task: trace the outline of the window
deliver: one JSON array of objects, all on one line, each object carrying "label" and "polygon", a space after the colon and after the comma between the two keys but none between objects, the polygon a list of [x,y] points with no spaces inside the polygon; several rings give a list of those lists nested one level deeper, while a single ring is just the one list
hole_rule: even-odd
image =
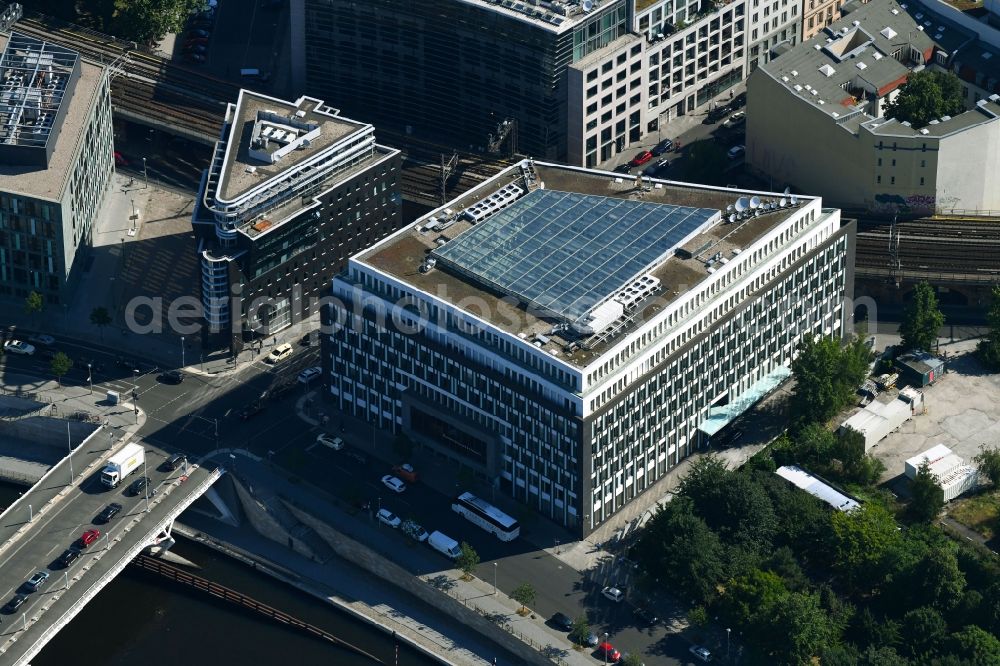
[{"label": "window", "polygon": [[895,184],[895,178],[893,175],[890,179],[890,184],[893,185]]},{"label": "window", "polygon": [[876,182],[877,184],[881,184],[882,179],[880,175],[876,177]]},{"label": "window", "polygon": [[920,179],[920,184],[922,187],[925,183],[925,179],[926,178],[922,177]]}]

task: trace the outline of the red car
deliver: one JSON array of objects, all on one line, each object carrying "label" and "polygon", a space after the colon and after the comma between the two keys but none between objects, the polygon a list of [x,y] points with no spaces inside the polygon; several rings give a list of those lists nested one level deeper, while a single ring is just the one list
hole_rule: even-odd
[{"label": "red car", "polygon": [[654,157],[653,153],[647,150],[648,151],[643,151],[635,156],[629,163],[630,167],[635,167],[640,166],[650,161]]},{"label": "red car", "polygon": [[599,657],[607,659],[608,662],[616,663],[621,660],[621,653],[608,642],[602,642],[597,649],[597,654]]},{"label": "red car", "polygon": [[92,529],[84,532],[81,536],[79,542],[82,547],[86,547],[97,541],[101,536],[100,530]]},{"label": "red car", "polygon": [[409,483],[415,483],[418,479],[418,475],[414,469],[409,463],[399,465],[392,467],[392,472],[397,476]]},{"label": "red car", "polygon": [[128,166],[128,161],[119,151],[114,151],[113,154],[116,166]]}]

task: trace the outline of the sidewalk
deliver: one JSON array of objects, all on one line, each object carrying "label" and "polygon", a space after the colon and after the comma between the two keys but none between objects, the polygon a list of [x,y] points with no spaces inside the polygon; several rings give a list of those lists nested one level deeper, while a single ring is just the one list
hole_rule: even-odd
[{"label": "sidewalk", "polygon": [[[482,658],[492,658],[494,648],[482,636],[466,626],[459,617],[450,617],[448,621],[421,619],[426,614],[425,603],[405,592],[408,583],[412,585],[413,575],[394,564],[404,558],[423,572],[416,578],[474,611],[555,663],[591,666],[594,662],[589,650],[579,652],[573,649],[566,636],[547,627],[542,617],[517,615],[519,604],[503,593],[495,594],[491,585],[476,578],[462,581],[460,571],[442,568],[442,558],[428,549],[400,549],[398,540],[384,529],[349,514],[339,502],[323,496],[323,491],[301,480],[294,484],[272,466],[245,451],[222,450],[212,454],[220,463],[231,463],[231,471],[260,503],[262,494],[273,494],[290,504],[297,514],[308,514],[321,536],[338,550],[351,549],[351,560],[384,581],[393,581],[405,591],[393,590],[395,599],[345,569],[340,558],[336,556],[324,564],[312,562],[284,547],[268,542],[268,556],[281,557],[274,562],[300,573],[309,572],[309,578],[369,606],[380,616],[389,615],[397,619],[400,614],[417,622],[417,626],[432,625],[452,642],[448,657],[465,650],[481,658],[469,661],[465,655],[454,663],[483,664]],[[213,534],[229,534],[230,528],[216,530],[212,526]],[[444,605],[434,613],[447,612]],[[230,462],[230,453],[239,457]],[[355,543],[344,545],[347,539]]]}]

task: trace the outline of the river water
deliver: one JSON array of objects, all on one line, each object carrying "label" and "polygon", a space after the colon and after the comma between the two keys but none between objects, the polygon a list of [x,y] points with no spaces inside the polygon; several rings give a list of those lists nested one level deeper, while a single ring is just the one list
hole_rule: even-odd
[{"label": "river water", "polygon": [[[283,626],[260,616],[140,569],[129,566],[95,598],[32,661],[33,666],[179,666],[213,666],[273,664],[355,666],[371,666],[371,660]],[[244,593],[312,624],[372,654],[390,666],[396,663],[392,638],[349,615],[204,546],[179,538],[173,551],[203,567],[195,574]],[[400,642],[398,664],[402,666],[429,666],[440,663]],[[6,507],[16,499],[22,487],[0,482],[0,507]]]}]

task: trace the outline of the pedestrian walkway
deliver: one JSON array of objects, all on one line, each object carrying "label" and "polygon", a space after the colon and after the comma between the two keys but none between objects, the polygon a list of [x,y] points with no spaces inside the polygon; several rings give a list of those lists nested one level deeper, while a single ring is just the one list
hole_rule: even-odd
[{"label": "pedestrian walkway", "polygon": [[[299,516],[316,523],[317,530],[329,543],[342,551],[345,539],[353,542],[351,559],[367,572],[363,577],[346,568],[338,556],[324,564],[313,561],[289,549],[268,541],[267,558],[285,567],[340,593],[345,598],[363,602],[377,617],[393,619],[402,635],[406,626],[414,622],[421,627],[432,626],[436,633],[449,638],[448,656],[468,652],[452,663],[461,664],[490,663],[495,648],[484,638],[467,627],[461,618],[450,617],[446,620],[427,618],[427,606],[403,591],[387,597],[382,584],[375,590],[369,580],[371,571],[384,581],[389,580],[405,590],[413,577],[407,572],[401,581],[397,563],[410,559],[419,560],[418,565],[439,562],[441,558],[432,552],[400,550],[398,540],[375,523],[350,515],[339,501],[300,479],[293,483],[281,470],[242,450],[220,450],[212,454],[217,462],[229,465],[233,473],[259,502],[262,495],[277,496],[288,502]],[[575,651],[565,635],[547,627],[542,618],[529,613],[523,617],[518,614],[519,604],[487,583],[476,578],[463,580],[459,571],[438,566],[418,577],[430,586],[482,616],[553,663],[592,666],[593,659],[588,652]],[[241,537],[230,527],[216,527],[201,521],[201,529],[221,539],[238,538],[237,544],[246,543],[245,528]],[[449,607],[445,604],[434,611],[435,616]]]}]

